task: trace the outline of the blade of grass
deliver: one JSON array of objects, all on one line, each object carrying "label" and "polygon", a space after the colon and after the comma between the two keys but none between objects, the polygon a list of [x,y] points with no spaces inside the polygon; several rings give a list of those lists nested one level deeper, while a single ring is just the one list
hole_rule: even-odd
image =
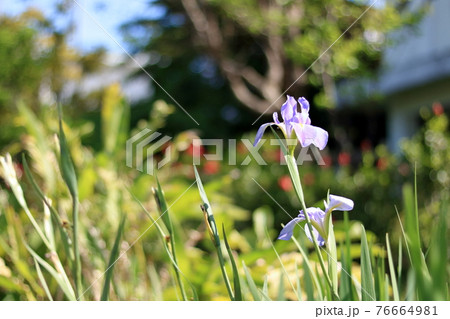
[{"label": "blade of grass", "polygon": [[105,279],[101,295],[101,301],[107,301],[109,298],[110,285],[113,273],[114,267],[116,263],[119,253],[120,247],[120,243],[123,233],[126,219],[125,214],[123,214],[118,228],[113,246],[111,250],[109,261],[105,273]]},{"label": "blade of grass", "polygon": [[375,295],[376,297],[372,273],[371,256],[369,251],[366,233],[364,227],[362,226],[361,243],[361,295],[362,301],[375,301]]},{"label": "blade of grass", "polygon": [[[303,248],[293,235],[291,238],[299,250],[303,258],[303,264],[305,280],[305,289],[307,293],[308,300],[315,300],[314,295],[314,288],[312,284],[313,282],[317,289],[319,300],[323,300],[323,291],[320,284],[318,279],[312,268],[310,261]],[[310,277],[309,280],[306,278]]]},{"label": "blade of grass", "polygon": [[52,250],[56,251],[56,246],[54,232],[53,226],[51,218],[51,214],[48,208],[45,204],[43,205],[44,211],[44,230],[45,234],[48,239],[50,244],[51,244]]},{"label": "blade of grass", "polygon": [[402,274],[403,252],[403,244],[402,246],[403,239],[401,238],[399,238],[398,251],[397,269],[398,277],[398,291],[401,292],[402,290]]},{"label": "blade of grass", "polygon": [[400,301],[399,297],[399,293],[395,271],[392,255],[391,250],[389,238],[389,234],[387,232],[386,235],[386,243],[388,259],[390,274],[391,281],[394,301]]},{"label": "blade of grass", "polygon": [[47,208],[50,210],[52,217],[56,224],[61,238],[66,256],[71,264],[73,262],[74,256],[70,249],[70,243],[69,236],[66,230],[63,226],[63,222],[57,212],[50,203],[37,184],[32,174],[27,161],[24,154],[23,154],[22,158],[22,162],[25,174],[27,178],[31,184],[33,189],[38,196],[40,200],[42,200]]},{"label": "blade of grass", "polygon": [[348,263],[348,261],[346,249],[342,244],[341,249],[341,258],[342,268],[340,276],[339,297],[340,295],[341,300],[346,301],[352,301],[352,283],[350,265],[346,264]]},{"label": "blade of grass", "polygon": [[389,294],[389,278],[388,274],[385,274],[385,281],[384,294],[386,297],[385,301],[390,301]]},{"label": "blade of grass", "polygon": [[406,276],[406,291],[405,300],[408,301],[415,301],[416,299],[415,293],[416,291],[416,277],[413,270],[411,269],[409,270]]},{"label": "blade of grass", "polygon": [[[275,253],[279,262],[280,262],[281,267],[285,274],[288,280],[292,290],[294,294],[296,294],[296,290],[291,280],[290,279],[286,269],[275,247],[272,241],[270,240],[270,242],[271,246]],[[270,235],[269,234],[267,229],[265,229],[266,236],[270,239]],[[300,300],[301,300],[301,296],[298,296],[297,294],[297,299]]]},{"label": "blade of grass", "polygon": [[163,291],[161,283],[160,278],[154,265],[154,263],[150,263],[147,270],[148,275],[150,280],[150,284],[153,298],[150,299],[157,301],[162,301],[163,299]]},{"label": "blade of grass", "polygon": [[225,268],[225,261],[223,257],[220,239],[214,216],[212,212],[210,203],[209,202],[201,180],[195,165],[194,166],[194,171],[197,184],[201,199],[202,199],[203,203],[201,206],[202,211],[204,215],[208,230],[215,247],[219,262],[222,274],[227,290],[231,300],[234,300],[234,296],[229,278]]},{"label": "blade of grass", "polygon": [[330,221],[329,226],[327,243],[327,247],[328,255],[327,253],[328,261],[328,269],[330,277],[332,282],[333,296],[334,299],[339,300],[338,288],[338,284],[337,255],[336,241],[335,238],[332,224]]},{"label": "blade of grass", "polygon": [[448,274],[446,270],[448,259],[448,252],[447,245],[448,241],[446,241],[447,237],[447,225],[446,214],[448,214],[448,203],[442,200],[441,204],[440,215],[432,237],[432,241],[429,254],[429,262],[433,285],[433,296],[431,296],[433,300],[447,300],[447,294]]},{"label": "blade of grass", "polygon": [[174,270],[176,278],[183,300],[187,301],[187,295],[182,281],[180,277],[178,263],[175,246],[175,236],[172,223],[163,191],[156,175],[155,174],[155,178],[157,183],[157,189],[153,189],[154,196],[158,206],[160,213],[161,218],[163,221],[169,233],[169,246],[168,248],[177,267],[174,267]]},{"label": "blade of grass", "polygon": [[416,277],[416,281],[418,292],[418,298],[421,300],[430,300],[433,294],[432,289],[432,283],[428,268],[426,264],[425,258],[421,249],[421,243],[418,222],[417,199],[414,194],[413,190],[409,184],[405,184],[403,188],[403,197],[405,213],[405,226],[406,240],[408,244],[410,252],[410,260]]},{"label": "blade of grass", "polygon": [[46,294],[48,299],[51,301],[54,301],[50,292],[44,276],[42,273],[41,269],[37,260],[35,259],[37,258],[33,258],[33,261],[34,259],[37,274],[43,288]]},{"label": "blade of grass", "polygon": [[344,219],[345,239],[345,248],[346,264],[348,267],[348,269],[345,269],[347,272],[350,284],[350,288],[351,286],[351,269],[352,261],[351,248],[350,227],[349,218],[348,216],[349,212],[345,210],[344,215]]},{"label": "blade of grass", "polygon": [[[77,301],[75,293],[67,277],[63,271],[63,273],[59,272],[44,260],[32,249],[27,245],[25,245],[27,249],[33,257],[41,266],[45,268],[56,281],[68,299],[72,301]],[[59,270],[62,271],[64,270]]]},{"label": "blade of grass", "polygon": [[8,153],[6,157],[0,156],[0,169],[4,170],[3,176],[13,193],[17,201],[22,208],[41,239],[48,249],[51,249],[51,245],[48,240],[41,228],[30,211],[24,196],[23,190],[18,181],[17,178],[10,154]]},{"label": "blade of grass", "polygon": [[[309,215],[307,213],[307,208],[305,202],[301,183],[297,165],[294,156],[290,155],[285,155],[285,160],[287,164],[291,179],[298,198],[301,204],[302,209],[303,209],[306,222],[305,228],[307,226],[311,234],[314,233]],[[322,269],[323,275],[327,283],[334,292],[333,284],[329,276],[328,271],[326,267],[315,236],[312,236],[313,244],[319,260],[319,263]],[[321,234],[323,238],[327,238],[326,234]]]},{"label": "blade of grass", "polygon": [[384,259],[380,258],[376,258],[376,260],[374,264],[375,266],[374,272],[375,280],[375,286],[376,296],[377,300],[382,301],[386,301],[386,298],[384,293],[385,291],[385,274],[384,263]]},{"label": "blade of grass", "polygon": [[64,132],[62,120],[62,109],[61,104],[58,104],[59,126],[60,159],[60,168],[62,177],[66,184],[72,197],[73,241],[74,259],[73,268],[73,272],[75,284],[75,288],[77,299],[82,290],[82,283],[81,276],[82,272],[81,267],[81,260],[80,255],[78,233],[79,233],[78,226],[78,186],[77,179],[73,162]]},{"label": "blade of grass", "polygon": [[262,291],[264,295],[265,294],[268,295],[268,277],[266,274],[264,277],[264,282]]},{"label": "blade of grass", "polygon": [[249,271],[247,267],[246,266],[244,261],[242,261],[244,271],[247,281],[248,286],[254,300],[255,301],[261,301],[262,299],[261,294],[253,280]]},{"label": "blade of grass", "polygon": [[300,275],[298,266],[297,261],[295,261],[295,265],[296,283],[297,291],[296,291],[298,298],[299,301],[302,301],[302,290],[301,286]]},{"label": "blade of grass", "polygon": [[[279,283],[277,299],[277,301],[284,301],[286,300],[285,295],[284,276],[283,270],[280,270]],[[295,294],[295,289],[294,292]]]},{"label": "blade of grass", "polygon": [[174,259],[171,250],[168,245],[168,241],[166,239],[167,237],[164,231],[161,226],[156,222],[159,220],[155,220],[148,211],[145,207],[139,200],[131,191],[131,190],[127,188],[127,189],[133,198],[140,206],[145,213],[156,227],[157,228],[164,247],[168,256],[173,267],[175,272],[181,274],[186,281],[190,287],[192,291],[193,298],[194,300],[198,300],[198,295],[196,291],[195,286],[191,283],[178,266],[177,262]]},{"label": "blade of grass", "polygon": [[227,237],[225,230],[224,224],[222,224],[222,230],[225,244],[230,260],[232,267],[233,275],[234,293],[234,297],[235,301],[242,301],[242,293],[240,285],[240,278],[236,263],[230,247],[228,242]]}]

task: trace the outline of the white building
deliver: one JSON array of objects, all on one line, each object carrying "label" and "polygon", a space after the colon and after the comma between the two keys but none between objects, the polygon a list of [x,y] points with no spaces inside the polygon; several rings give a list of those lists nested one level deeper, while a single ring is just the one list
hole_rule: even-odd
[{"label": "white building", "polygon": [[[450,0],[434,0],[429,2],[430,10],[419,24],[412,30],[402,30],[390,35],[398,44],[388,47],[383,54],[382,66],[375,80],[364,80],[343,84],[338,90],[338,106],[342,107],[356,104],[369,98],[380,96],[387,118],[387,143],[390,149],[395,152],[399,152],[399,142],[402,138],[411,136],[417,131],[419,123],[419,109],[423,106],[430,106],[435,102],[439,102],[448,107],[450,103]],[[418,0],[412,2],[412,10],[426,1]]]}]

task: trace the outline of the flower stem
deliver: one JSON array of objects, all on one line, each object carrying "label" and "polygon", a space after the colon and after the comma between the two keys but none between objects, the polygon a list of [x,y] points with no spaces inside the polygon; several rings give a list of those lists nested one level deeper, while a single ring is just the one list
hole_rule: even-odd
[{"label": "flower stem", "polygon": [[186,301],[187,299],[187,295],[185,291],[183,283],[180,277],[179,270],[177,266],[174,265],[178,265],[177,257],[176,256],[175,243],[173,234],[171,234],[170,237],[170,244],[171,248],[170,251],[171,251],[174,262],[174,263],[173,267],[176,275],[176,279],[180,289],[182,296],[183,300]]},{"label": "flower stem", "polygon": [[214,240],[213,239],[214,242],[218,257],[222,274],[227,288],[227,290],[231,300],[233,301],[235,300],[232,288],[231,289],[231,284],[226,271],[225,266],[225,261],[223,256],[222,251],[220,240],[214,218],[212,215],[208,218],[210,224],[214,230],[213,236]]},{"label": "flower stem", "polygon": [[79,247],[78,232],[78,200],[75,198],[73,198],[73,241],[74,255],[75,261],[73,265],[73,270],[75,285],[75,289],[77,300],[80,296],[82,288],[81,279],[81,264]]},{"label": "flower stem", "polygon": [[[290,176],[294,186],[296,193],[301,205],[306,221],[306,228],[307,226],[311,234],[313,234],[313,230],[310,219],[307,213],[307,208],[305,203],[303,191],[299,174],[297,164],[295,158],[292,153],[284,156],[289,170]],[[312,239],[315,250],[318,256],[321,268],[328,284],[333,292],[334,292],[333,285],[324,262],[319,246],[315,237],[312,235]],[[336,298],[335,294],[333,293],[333,297]]]},{"label": "flower stem", "polygon": [[214,244],[217,253],[222,274],[229,296],[232,301],[234,301],[235,297],[232,290],[230,281],[225,268],[225,262],[222,251],[220,239],[216,223],[215,224],[215,219],[212,213],[209,208],[209,205],[205,203],[205,204],[201,205],[201,208],[204,215],[206,226],[207,224],[209,234],[211,239]]},{"label": "flower stem", "polygon": [[228,276],[225,269],[225,263],[221,248],[220,244],[219,246],[216,246],[216,248],[222,273],[227,289],[229,295],[231,300],[233,301],[235,300],[234,296]]}]

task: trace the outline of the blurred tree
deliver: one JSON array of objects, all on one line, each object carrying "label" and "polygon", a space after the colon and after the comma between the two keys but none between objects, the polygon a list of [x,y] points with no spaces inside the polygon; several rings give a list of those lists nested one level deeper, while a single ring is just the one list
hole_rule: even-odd
[{"label": "blurred tree", "polygon": [[[0,125],[9,127],[11,118],[10,115],[15,109],[15,101],[19,99],[31,106],[34,110],[37,108],[39,92],[42,78],[45,72],[47,61],[46,54],[39,50],[36,45],[37,30],[29,24],[41,25],[44,20],[43,16],[37,11],[28,11],[18,17],[13,18],[4,16],[0,18],[0,111],[2,115],[0,118]],[[0,143],[10,139],[16,134],[14,129],[2,129],[0,135]]]},{"label": "blurred tree", "polygon": [[[139,49],[150,51],[154,58],[149,65],[179,72],[180,61],[191,62],[202,76],[208,78],[215,70],[227,81],[229,88],[240,103],[256,112],[262,113],[283,94],[284,90],[293,95],[314,95],[315,104],[329,107],[333,106],[334,86],[337,79],[369,73],[378,66],[381,48],[387,43],[385,33],[406,23],[412,23],[416,17],[412,14],[405,16],[391,4],[372,6],[370,1],[328,0],[321,1],[311,0],[292,1],[288,0],[231,0],[227,1],[211,0],[158,0],[149,2],[154,13],[152,18],[129,23],[125,29],[130,36],[136,30],[142,36],[128,37]],[[161,74],[160,70],[152,69],[153,74]]]},{"label": "blurred tree", "polygon": [[[57,28],[50,19],[46,18],[41,12],[35,9],[29,9],[20,15],[12,17],[0,15],[0,111],[2,115],[0,119],[0,125],[4,128],[0,132],[0,148],[16,139],[19,133],[19,127],[10,120],[17,112],[17,103],[21,102],[30,107],[34,112],[39,113],[41,105],[53,103],[60,98],[67,82],[80,80],[84,74],[94,72],[102,66],[104,51],[100,50],[83,55],[67,45],[67,37],[72,28],[70,22],[66,28]],[[60,8],[59,14],[65,14],[66,11]]]},{"label": "blurred tree", "polygon": [[13,100],[19,96],[31,104],[34,104],[40,81],[44,71],[45,58],[37,52],[34,42],[36,38],[37,31],[29,26],[30,21],[42,21],[43,17],[38,11],[28,12],[17,18],[0,17],[0,59],[2,62],[0,65],[0,106],[3,107],[10,104]]}]

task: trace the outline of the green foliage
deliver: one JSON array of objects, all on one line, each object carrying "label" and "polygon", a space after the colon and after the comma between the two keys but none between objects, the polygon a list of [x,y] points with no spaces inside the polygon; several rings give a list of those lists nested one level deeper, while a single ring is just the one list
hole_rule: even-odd
[{"label": "green foliage", "polygon": [[361,238],[361,301],[374,301],[376,297],[373,278],[372,269],[372,261],[371,257],[372,255],[369,248],[365,231],[363,227]]},{"label": "green foliage", "polygon": [[104,285],[102,290],[101,301],[107,301],[109,297],[109,294],[111,279],[113,275],[113,270],[119,256],[119,247],[120,243],[123,233],[126,219],[124,214],[119,225],[113,246],[111,250],[108,266],[105,271],[105,276]]},{"label": "green foliage", "polygon": [[[36,44],[38,28],[33,28],[33,23],[36,27],[45,20],[39,12],[30,10],[21,16],[13,18],[4,16],[0,16],[0,60],[4,61],[0,69],[0,109],[2,113],[6,111],[11,112],[16,99],[20,98],[29,105],[37,106],[36,100],[43,75],[44,76],[47,59],[46,53],[36,54],[37,48]],[[2,117],[2,124],[6,124],[7,122]],[[9,132],[2,131],[2,137]]]},{"label": "green foliage", "polygon": [[[239,189],[240,196],[230,190],[244,179],[255,176],[289,214],[297,214],[301,201],[293,187],[282,190],[276,181],[291,170],[298,175],[304,188],[304,197],[311,206],[326,193],[324,178],[331,188],[355,192],[353,198],[361,196],[354,184],[339,184],[332,179],[350,180],[351,168],[313,168],[312,164],[297,167],[287,155],[288,166],[271,163],[262,170],[252,164],[246,167],[219,167],[218,171],[212,173],[204,162],[192,170],[186,146],[190,141],[189,134],[175,137],[172,145],[175,161],[158,171],[158,178],[142,174],[121,164],[125,147],[123,139],[115,138],[118,147],[111,148],[104,143],[104,149],[95,152],[81,144],[83,133],[80,127],[64,126],[64,136],[59,145],[49,137],[60,131],[55,109],[44,114],[44,118],[38,120],[33,111],[24,106],[21,114],[22,122],[27,133],[23,149],[28,156],[21,159],[26,178],[21,177],[20,157],[3,158],[0,174],[8,186],[0,189],[0,298],[12,300],[76,300],[76,273],[71,272],[75,257],[72,237],[75,231],[71,216],[73,202],[72,193],[79,194],[79,221],[78,236],[80,252],[81,286],[87,287],[82,296],[86,300],[162,300],[332,300],[373,300],[448,300],[448,261],[446,241],[448,220],[446,195],[436,188],[439,203],[421,200],[425,197],[419,183],[416,192],[412,186],[404,186],[399,208],[404,221],[396,222],[400,230],[404,224],[403,240],[393,226],[384,246],[369,222],[366,231],[356,218],[365,213],[361,207],[344,215],[344,221],[334,220],[326,251],[316,247],[307,240],[303,232],[296,231],[291,242],[272,240],[279,230],[273,227],[288,220],[285,214],[278,216],[271,215],[280,209],[266,193],[258,194],[258,184]],[[368,166],[377,162],[376,154],[389,155],[380,148],[363,156],[370,157],[354,174],[367,174],[375,189],[382,189],[382,183],[375,182],[387,171],[393,173],[394,158],[384,169]],[[57,157],[71,156],[72,168],[66,171],[68,177],[77,172],[76,190],[69,189],[63,176],[63,167],[58,171]],[[435,220],[432,231],[422,221],[423,214],[427,214],[429,205],[438,207],[437,214],[428,218]],[[126,128],[121,121],[111,121],[108,130],[115,131],[114,136],[126,135]],[[252,217],[247,208],[255,195],[258,199]],[[126,114],[128,106],[119,102],[114,109],[121,114]],[[311,172],[317,173],[317,184],[310,184],[307,175]],[[273,148],[261,150],[266,159],[273,158]],[[55,171],[50,175],[43,167],[48,161]],[[390,202],[384,206],[395,216],[394,204]],[[232,170],[241,174],[239,179],[232,179]],[[238,153],[238,161],[242,161],[248,154]],[[404,239],[407,249],[397,248]],[[417,181],[424,177],[418,168]],[[108,112],[103,112],[104,122],[109,118]],[[431,237],[430,241],[422,239],[424,233]],[[403,177],[413,183],[413,175]],[[194,186],[197,182],[200,198]],[[201,203],[205,216],[198,208]],[[99,276],[107,269],[106,277]],[[126,212],[127,223],[122,219]],[[111,89],[111,96],[118,95]]]}]

